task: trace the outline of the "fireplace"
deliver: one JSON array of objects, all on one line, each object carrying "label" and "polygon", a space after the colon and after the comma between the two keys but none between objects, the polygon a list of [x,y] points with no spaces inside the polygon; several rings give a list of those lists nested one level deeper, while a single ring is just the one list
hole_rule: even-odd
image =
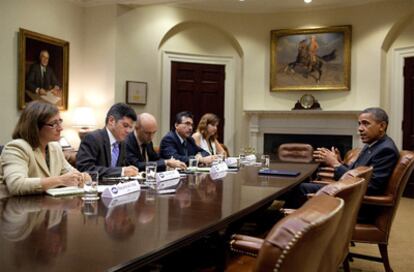
[{"label": "fireplace", "polygon": [[341,153],[341,154],[345,154],[348,150],[352,149],[352,135],[335,135],[297,134],[274,134],[264,133],[264,141],[263,152],[266,154],[277,154],[277,150],[280,145],[286,143],[303,143],[310,144],[315,149],[319,147],[325,147],[330,149],[333,146],[337,147]]},{"label": "fireplace", "polygon": [[294,110],[290,111],[245,111],[249,118],[249,146],[253,147],[259,153],[275,154],[275,151],[281,143],[306,143],[311,144],[314,148],[321,147],[325,147],[330,148],[334,146],[340,150],[342,155],[348,150],[362,145],[357,131],[359,111],[335,111],[313,110]]}]

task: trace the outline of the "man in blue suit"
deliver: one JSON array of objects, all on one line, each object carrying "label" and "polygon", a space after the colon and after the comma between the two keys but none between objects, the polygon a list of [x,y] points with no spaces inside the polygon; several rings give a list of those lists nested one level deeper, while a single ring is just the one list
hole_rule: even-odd
[{"label": "man in blue suit", "polygon": [[176,116],[175,125],[175,129],[167,133],[163,138],[160,145],[160,153],[161,157],[165,159],[169,159],[173,158],[181,161],[187,164],[189,160],[189,156],[196,156],[199,158],[199,162],[206,165],[210,165],[216,157],[214,155],[210,157],[208,153],[198,146],[195,143],[191,136],[193,131],[193,114],[187,111],[179,112]]},{"label": "man in blue suit", "polygon": [[[321,162],[335,169],[334,174],[336,181],[347,171],[355,168],[359,166],[373,166],[373,173],[366,192],[367,195],[380,195],[385,192],[389,179],[398,160],[399,156],[399,152],[392,139],[386,135],[388,123],[388,116],[386,112],[380,108],[367,108],[359,114],[358,123],[358,131],[362,141],[365,145],[361,151],[356,161],[350,165],[342,164],[339,160],[334,148],[330,150],[325,148],[318,148],[314,153],[314,158],[317,162]],[[296,199],[288,199],[293,201],[304,200],[306,195],[318,191],[323,185],[312,183],[301,183],[296,190]],[[358,219],[360,222],[367,221],[374,217],[375,211],[366,206],[362,206]]]}]

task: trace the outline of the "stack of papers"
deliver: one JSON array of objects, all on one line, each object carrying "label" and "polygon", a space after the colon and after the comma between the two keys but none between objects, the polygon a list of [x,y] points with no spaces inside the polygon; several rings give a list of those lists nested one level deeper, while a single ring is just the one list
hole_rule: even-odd
[{"label": "stack of papers", "polygon": [[54,188],[46,190],[46,193],[52,196],[60,196],[78,194],[82,194],[84,193],[84,189],[76,186],[68,186],[70,187]]}]

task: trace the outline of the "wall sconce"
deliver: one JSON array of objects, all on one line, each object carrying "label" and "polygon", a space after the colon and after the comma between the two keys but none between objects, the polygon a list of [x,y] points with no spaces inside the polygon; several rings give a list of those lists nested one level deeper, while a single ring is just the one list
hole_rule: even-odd
[{"label": "wall sconce", "polygon": [[92,128],[96,127],[96,119],[93,112],[92,108],[86,107],[77,107],[79,108],[75,108],[73,115],[73,127],[79,128],[79,129],[78,133],[81,141],[86,134],[86,133],[90,132]]}]

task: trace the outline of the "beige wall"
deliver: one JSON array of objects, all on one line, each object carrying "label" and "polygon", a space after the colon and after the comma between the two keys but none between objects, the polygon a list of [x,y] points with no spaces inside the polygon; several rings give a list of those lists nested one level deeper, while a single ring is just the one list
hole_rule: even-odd
[{"label": "beige wall", "polygon": [[[247,119],[242,110],[290,110],[294,103],[304,92],[269,93],[269,55],[270,33],[271,29],[312,27],[351,24],[353,28],[351,77],[351,92],[311,92],[319,101],[324,110],[359,110],[369,106],[382,105],[391,91],[384,84],[390,85],[385,79],[391,71],[387,68],[388,54],[380,49],[392,26],[403,16],[413,11],[413,1],[401,1],[333,10],[322,10],[273,14],[233,14],[213,12],[205,12],[159,6],[143,7],[130,10],[113,6],[83,8],[66,1],[40,0],[33,1],[15,0],[5,0],[0,3],[0,30],[2,37],[0,48],[4,53],[0,70],[3,93],[0,103],[3,128],[0,132],[0,142],[4,143],[10,139],[10,134],[18,117],[17,104],[17,40],[19,27],[60,38],[70,42],[69,112],[63,114],[67,128],[71,125],[70,114],[73,107],[89,105],[95,108],[99,126],[103,126],[103,116],[108,106],[114,102],[125,101],[125,80],[148,81],[148,103],[144,106],[135,106],[137,112],[150,111],[161,120],[162,64],[162,52],[190,53],[196,55],[233,57],[236,61],[234,85],[236,89],[235,132],[239,141],[236,145],[236,150],[248,142]],[[401,34],[397,34],[395,46],[414,45],[413,34],[413,23],[407,23]],[[73,143],[77,137],[67,131]],[[187,27],[170,30],[183,23]],[[159,140],[165,131],[160,131]]]}]

